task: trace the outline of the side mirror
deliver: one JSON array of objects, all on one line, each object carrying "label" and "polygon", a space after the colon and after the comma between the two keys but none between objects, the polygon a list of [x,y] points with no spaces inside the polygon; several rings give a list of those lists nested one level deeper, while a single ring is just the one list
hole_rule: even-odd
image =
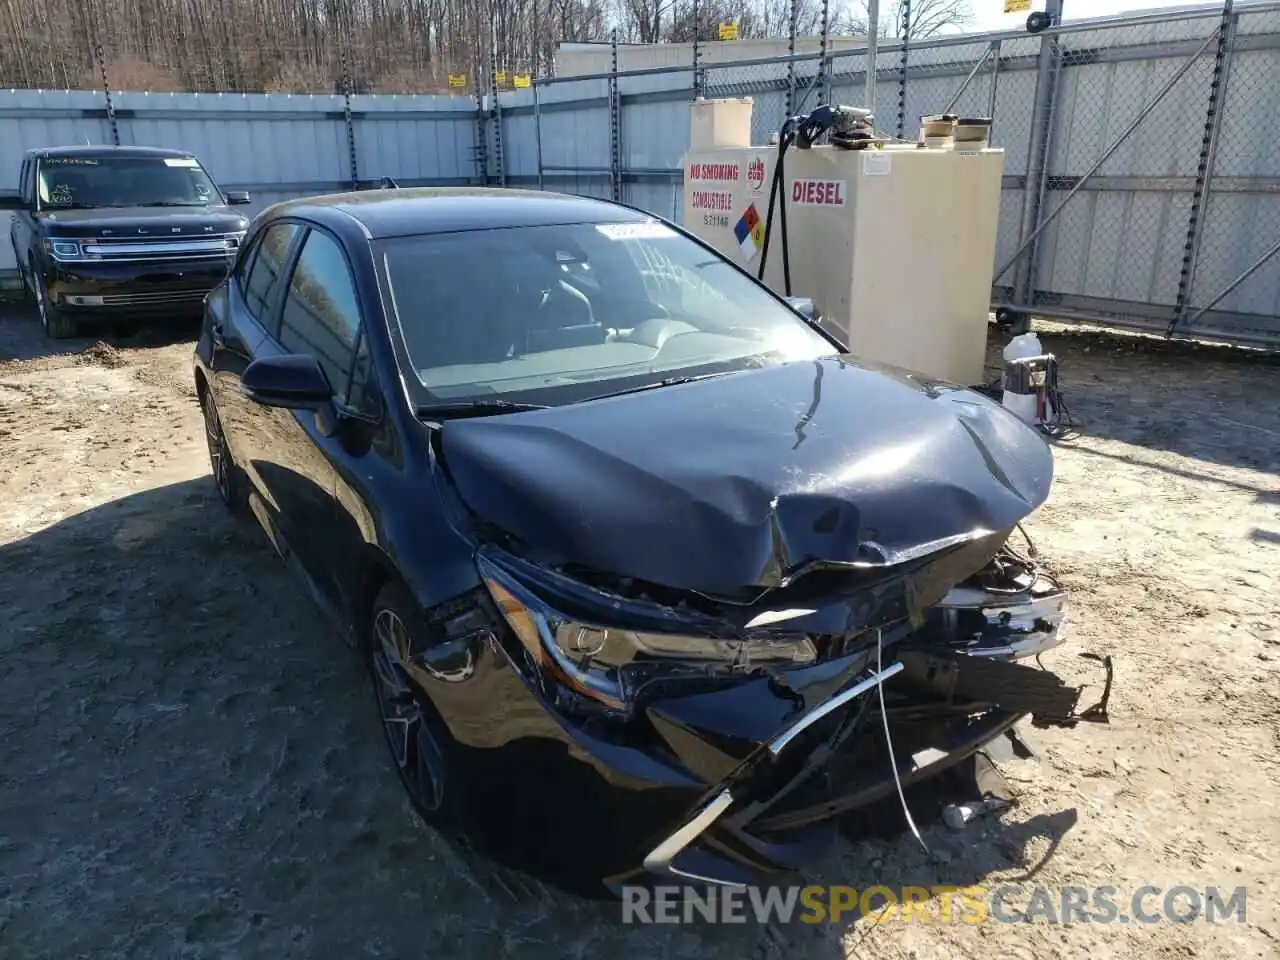
[{"label": "side mirror", "polygon": [[26,205],[20,196],[12,195],[0,196],[0,210],[15,211],[19,211],[25,209]]},{"label": "side mirror", "polygon": [[790,296],[783,299],[798,313],[802,315],[810,324],[816,324],[820,322],[820,315],[815,306],[812,298],[804,297]]},{"label": "side mirror", "polygon": [[258,359],[249,364],[242,373],[240,385],[241,392],[250,399],[266,406],[294,409],[319,410],[332,402],[333,392],[322,369],[313,357],[303,353]]},{"label": "side mirror", "polygon": [[228,191],[224,194],[228,205],[241,205],[250,203],[251,199],[249,191]]}]

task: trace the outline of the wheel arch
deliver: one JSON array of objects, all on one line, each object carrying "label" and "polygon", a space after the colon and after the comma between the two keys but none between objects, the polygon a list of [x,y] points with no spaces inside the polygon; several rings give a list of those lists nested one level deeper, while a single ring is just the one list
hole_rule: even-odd
[{"label": "wheel arch", "polygon": [[391,560],[380,550],[372,545],[367,545],[357,569],[351,591],[349,617],[353,636],[359,646],[369,643],[372,611],[374,603],[382,589],[391,582],[397,582],[407,587]]}]

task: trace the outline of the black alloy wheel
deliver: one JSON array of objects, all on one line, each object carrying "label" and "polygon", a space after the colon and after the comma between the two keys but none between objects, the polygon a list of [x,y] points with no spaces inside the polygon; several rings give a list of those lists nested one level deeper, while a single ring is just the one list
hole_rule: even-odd
[{"label": "black alloy wheel", "polygon": [[238,470],[229,452],[214,401],[209,391],[205,388],[200,395],[212,475],[218,494],[228,509],[237,514],[241,513],[245,504],[245,500]]},{"label": "black alloy wheel", "polygon": [[437,713],[411,679],[407,665],[412,647],[413,606],[402,587],[392,584],[382,590],[374,604],[367,652],[380,719],[396,770],[418,813],[430,824],[439,828],[456,827],[460,808],[459,783],[454,775],[451,760],[455,746]]}]

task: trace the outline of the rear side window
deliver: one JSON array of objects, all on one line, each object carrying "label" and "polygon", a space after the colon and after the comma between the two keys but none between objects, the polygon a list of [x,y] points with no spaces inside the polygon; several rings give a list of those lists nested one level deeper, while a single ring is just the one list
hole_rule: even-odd
[{"label": "rear side window", "polygon": [[360,326],[358,301],[351,272],[340,246],[330,235],[313,229],[305,240],[294,269],[284,303],[278,340],[283,347],[292,352],[309,354],[317,360],[327,376],[336,396],[345,398],[349,387]]},{"label": "rear side window", "polygon": [[268,227],[257,246],[257,250],[246,263],[247,274],[241,280],[245,299],[250,313],[272,332],[273,324],[267,316],[289,251],[298,228],[294,223],[279,223]]}]

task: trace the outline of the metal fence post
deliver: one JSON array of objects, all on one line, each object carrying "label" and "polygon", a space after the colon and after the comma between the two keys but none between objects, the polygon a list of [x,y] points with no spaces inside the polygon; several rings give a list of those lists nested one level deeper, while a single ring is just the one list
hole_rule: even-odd
[{"label": "metal fence post", "polygon": [[102,79],[106,110],[111,132],[113,145],[120,146],[120,140],[118,126],[105,63],[104,51],[101,43],[95,43],[94,51]]},{"label": "metal fence post", "polygon": [[540,89],[541,85],[535,75],[531,84],[533,95],[534,118],[538,190],[545,190],[545,178],[543,162],[542,137],[542,123]]},{"label": "metal fence post", "polygon": [[503,146],[503,124],[497,79],[497,56],[496,33],[492,35],[489,59],[488,83],[490,88],[492,99],[490,106],[491,115],[494,123],[494,155],[500,187],[507,187],[506,179],[505,162]]},{"label": "metal fence post", "polygon": [[992,42],[992,66],[991,70],[987,113],[991,123],[989,136],[993,136],[997,102],[998,81],[1001,55],[1001,41],[997,39]]},{"label": "metal fence post", "polygon": [[866,56],[865,90],[863,107],[870,111],[874,115],[875,107],[877,76],[879,0],[867,0],[868,26]]},{"label": "metal fence post", "polygon": [[822,0],[821,11],[821,29],[818,92],[818,101],[820,105],[830,103],[830,87],[829,78],[830,68],[829,49],[830,7],[829,0]]},{"label": "metal fence post", "polygon": [[794,58],[798,16],[800,0],[791,0],[789,14],[788,54],[787,73],[787,93],[785,114],[788,119],[796,112],[795,96],[796,92],[796,79]]},{"label": "metal fence post", "polygon": [[[1037,65],[1037,72],[1019,233],[1019,246],[1030,244],[1028,256],[1020,262],[1013,282],[1013,299],[1018,306],[1030,308],[1033,292],[1038,245],[1032,238],[1037,229],[1048,169],[1050,132],[1055,119],[1056,88],[1061,56],[1061,48],[1054,34],[1041,37]],[[1061,0],[1047,0],[1045,12],[1051,23],[1056,23],[1061,14]]]},{"label": "metal fence post", "polygon": [[611,49],[610,73],[608,82],[610,127],[610,177],[611,199],[617,202],[622,200],[621,179],[620,134],[620,108],[618,82],[618,53],[617,28],[611,31],[610,45]]},{"label": "metal fence post", "polygon": [[478,64],[473,64],[473,95],[476,107],[475,115],[476,121],[476,142],[474,150],[474,158],[477,168],[477,176],[480,185],[487,186],[489,181],[487,138],[487,113],[485,108],[484,95],[480,80],[481,72]]},{"label": "metal fence post", "polygon": [[347,46],[344,42],[339,49],[340,60],[341,80],[344,102],[343,114],[348,151],[350,184],[351,188],[356,189],[358,182],[358,172],[357,153],[351,102],[353,83],[349,65]]},{"label": "metal fence post", "polygon": [[699,61],[701,53],[698,48],[698,30],[701,26],[698,15],[698,0],[694,0],[694,100],[698,100],[703,93],[703,70]]},{"label": "metal fence post", "polygon": [[911,23],[910,16],[910,0],[901,0],[900,14],[901,18],[900,23],[901,51],[899,71],[899,84],[897,130],[897,137],[902,140],[905,135],[906,97],[907,77],[909,54],[909,40]]},{"label": "metal fence post", "polygon": [[1224,0],[1223,17],[1220,25],[1195,182],[1188,219],[1187,233],[1174,312],[1165,336],[1172,336],[1176,328],[1186,317],[1194,287],[1196,268],[1199,257],[1205,217],[1207,211],[1223,116],[1222,106],[1226,95],[1238,18],[1233,12],[1233,0]]},{"label": "metal fence post", "polygon": [[[532,26],[531,30],[532,36],[532,79],[536,80],[539,75],[540,33],[539,28],[539,0],[532,0]],[[536,89],[535,91],[535,104],[536,102]]]}]

